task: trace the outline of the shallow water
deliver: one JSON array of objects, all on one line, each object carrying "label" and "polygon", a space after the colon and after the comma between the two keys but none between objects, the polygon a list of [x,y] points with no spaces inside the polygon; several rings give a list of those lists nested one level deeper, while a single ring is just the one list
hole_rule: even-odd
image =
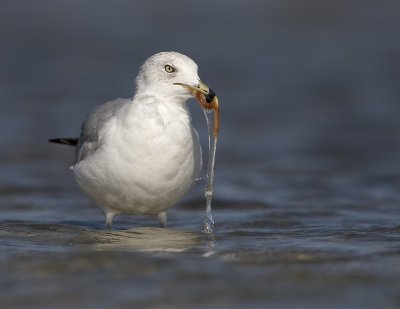
[{"label": "shallow water", "polygon": [[[400,48],[398,5],[395,1],[353,3],[309,1],[298,2],[248,1],[245,6],[235,1],[185,3],[170,1],[155,6],[122,2],[117,5],[107,2],[86,0],[79,3],[42,1],[40,6],[17,1],[1,3],[0,17],[2,40],[0,52],[1,110],[0,121],[0,308],[108,308],[112,307],[199,308],[314,308],[399,308],[400,299],[400,105],[398,52]],[[94,106],[111,99],[131,96],[137,68],[147,56],[161,50],[177,50],[188,54],[198,62],[202,79],[217,92],[221,106],[221,129],[217,153],[213,213],[216,222],[213,238],[201,232],[204,213],[203,183],[199,183],[183,202],[169,212],[169,229],[158,229],[155,218],[120,216],[116,218],[113,233],[104,232],[104,215],[80,193],[68,168],[73,160],[73,149],[46,143],[48,138],[77,135],[84,116]],[[207,149],[207,130],[201,110],[192,102],[193,120]],[[186,12],[179,19],[171,17],[172,12]]]}]

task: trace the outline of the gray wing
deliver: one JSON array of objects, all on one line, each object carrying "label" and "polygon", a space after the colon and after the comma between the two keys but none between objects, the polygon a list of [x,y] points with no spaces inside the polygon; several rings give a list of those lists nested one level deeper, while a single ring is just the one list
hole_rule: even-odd
[{"label": "gray wing", "polygon": [[91,154],[97,150],[100,146],[99,133],[106,123],[107,123],[116,115],[119,110],[130,103],[132,101],[129,99],[116,99],[116,100],[105,103],[97,107],[90,113],[89,113],[81,127],[81,132],[79,140],[77,147],[76,154],[75,164],[84,159]]}]

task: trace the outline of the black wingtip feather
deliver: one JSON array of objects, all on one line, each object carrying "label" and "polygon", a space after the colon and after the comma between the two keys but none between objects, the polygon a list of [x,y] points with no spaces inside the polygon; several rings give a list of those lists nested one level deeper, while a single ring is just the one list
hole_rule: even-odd
[{"label": "black wingtip feather", "polygon": [[79,139],[77,138],[56,138],[54,139],[50,139],[47,141],[54,143],[63,144],[73,146],[77,146]]}]

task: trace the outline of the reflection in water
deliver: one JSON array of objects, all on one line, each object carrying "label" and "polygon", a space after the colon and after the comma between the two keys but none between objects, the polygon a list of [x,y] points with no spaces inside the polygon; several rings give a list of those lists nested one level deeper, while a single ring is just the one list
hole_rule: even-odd
[{"label": "reflection in water", "polygon": [[201,241],[199,236],[192,232],[168,229],[142,227],[123,231],[114,231],[110,232],[102,231],[87,230],[80,232],[78,237],[74,239],[78,243],[83,243],[96,250],[111,250],[159,252],[182,252],[200,244]]},{"label": "reflection in water", "polygon": [[16,244],[22,241],[31,250],[47,250],[52,247],[61,246],[61,248],[66,244],[85,250],[104,250],[156,252],[182,252],[196,246],[200,246],[202,242],[202,235],[187,231],[170,229],[144,227],[134,228],[126,230],[108,232],[90,229],[83,229],[79,227],[57,224],[36,224],[14,223],[7,223],[5,224],[0,224],[0,237],[11,247],[12,242]]}]

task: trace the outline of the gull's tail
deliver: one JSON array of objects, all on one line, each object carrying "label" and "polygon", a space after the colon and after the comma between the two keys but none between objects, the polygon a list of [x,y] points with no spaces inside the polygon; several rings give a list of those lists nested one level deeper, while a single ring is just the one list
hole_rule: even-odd
[{"label": "gull's tail", "polygon": [[80,138],[56,138],[54,139],[50,139],[47,141],[54,143],[63,144],[73,146],[77,146],[79,139]]}]

